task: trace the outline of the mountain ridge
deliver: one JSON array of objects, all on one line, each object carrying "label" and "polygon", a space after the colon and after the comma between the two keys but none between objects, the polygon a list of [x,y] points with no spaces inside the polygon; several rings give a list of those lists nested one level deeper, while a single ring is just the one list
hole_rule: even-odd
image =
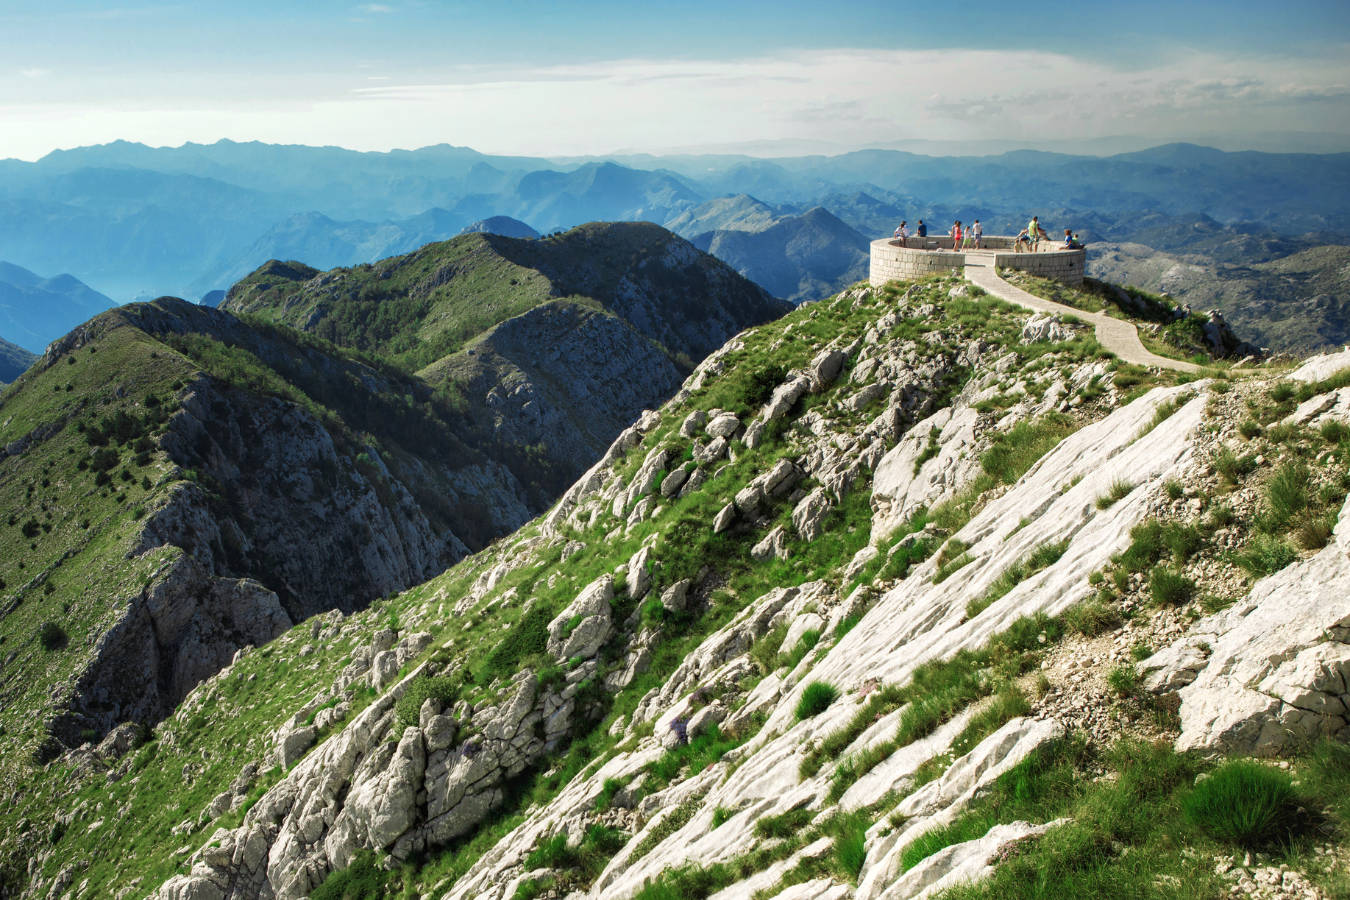
[{"label": "mountain ridge", "polygon": [[[1142,894],[1158,883],[1198,884],[1216,893],[1279,870],[1184,822],[1182,803],[1246,754],[1285,754],[1306,805],[1337,829],[1350,818],[1331,773],[1344,750],[1303,751],[1297,738],[1334,734],[1344,720],[1301,711],[1341,691],[1311,661],[1347,658],[1344,641],[1323,627],[1345,615],[1348,415],[1345,355],[1290,369],[1156,373],[1119,363],[1078,322],[1034,316],[992,300],[956,277],[852,289],[735,336],[699,364],[667,404],[639,415],[545,515],[427,582],[355,614],[328,613],[232,660],[142,742],[133,735],[70,751],[57,764],[78,774],[18,792],[4,824],[60,810],[61,828],[0,830],[0,860],[35,860],[17,883],[32,897],[69,888],[79,874],[93,891],[154,890],[156,898],[359,895],[463,898],[700,896],[788,890],[807,898],[914,896],[929,885],[975,879],[962,895],[1026,897],[1067,846],[1081,853],[1052,883],[1072,893],[1086,882]],[[1276,878],[1329,891],[1350,848],[1340,830],[1291,838],[1315,847]],[[1273,511],[1274,483],[1294,477],[1303,487],[1297,513]],[[577,305],[551,300],[533,312],[574,311]],[[1279,622],[1294,603],[1300,626]]]},{"label": "mountain ridge", "polygon": [[[381,359],[272,323],[170,298],[111,309],[60,339],[0,397],[4,419],[0,477],[11,510],[32,509],[28,522],[8,522],[9,554],[0,583],[12,588],[1,636],[19,638],[62,621],[70,659],[26,652],[0,667],[0,678],[43,715],[15,726],[15,746],[43,761],[129,721],[152,725],[245,646],[262,644],[292,624],[333,609],[350,612],[425,579],[540,512],[632,417],[678,388],[681,364],[637,327],[586,298],[570,297],[507,312],[465,353],[458,372],[434,384]],[[738,276],[687,247],[680,265],[666,270],[666,256],[653,256],[648,276],[660,279],[680,314],[696,297],[703,319],[692,335],[719,339],[785,309]],[[323,278],[307,266],[274,264],[263,271],[281,280]],[[559,335],[553,356],[526,353],[550,327]],[[674,236],[647,228],[640,237],[663,247]],[[712,281],[687,278],[707,265],[720,274]],[[77,568],[103,572],[86,583],[69,576]],[[660,312],[664,298],[648,296],[647,312]],[[558,438],[546,448],[543,428]],[[602,241],[605,227],[587,233]]]}]

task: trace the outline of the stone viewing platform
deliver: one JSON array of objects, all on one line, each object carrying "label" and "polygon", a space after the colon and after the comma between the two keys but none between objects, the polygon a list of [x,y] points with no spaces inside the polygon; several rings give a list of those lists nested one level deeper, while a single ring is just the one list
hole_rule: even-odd
[{"label": "stone viewing platform", "polygon": [[944,236],[920,238],[911,236],[904,247],[898,239],[886,238],[871,242],[869,283],[878,287],[892,280],[913,280],[933,274],[964,271],[967,263],[1020,270],[1073,285],[1081,284],[1084,276],[1085,249],[1064,250],[1060,241],[1042,240],[1034,250],[1015,251],[1015,238],[1004,236],[984,236],[982,249],[952,250],[952,238]]}]

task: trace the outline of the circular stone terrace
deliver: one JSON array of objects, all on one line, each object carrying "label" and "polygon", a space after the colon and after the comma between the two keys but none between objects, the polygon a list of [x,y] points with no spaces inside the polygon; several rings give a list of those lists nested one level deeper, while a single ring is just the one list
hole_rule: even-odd
[{"label": "circular stone terrace", "polygon": [[893,280],[913,280],[934,274],[963,271],[967,265],[1015,269],[1074,285],[1081,284],[1084,276],[1085,249],[1064,250],[1060,242],[1043,240],[1033,249],[1015,250],[1015,238],[1004,236],[984,236],[982,249],[965,248],[953,251],[951,238],[946,236],[920,238],[910,236],[903,247],[899,239],[888,238],[872,241],[870,249],[870,285],[879,286]]}]

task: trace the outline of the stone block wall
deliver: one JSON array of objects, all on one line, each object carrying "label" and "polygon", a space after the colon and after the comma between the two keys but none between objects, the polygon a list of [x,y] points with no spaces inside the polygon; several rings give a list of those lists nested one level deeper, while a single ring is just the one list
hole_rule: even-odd
[{"label": "stone block wall", "polygon": [[985,239],[987,250],[955,252],[950,249],[951,238],[929,237],[923,243],[931,249],[922,249],[919,239],[913,237],[905,247],[891,239],[873,241],[870,248],[870,265],[869,282],[875,287],[893,280],[914,280],[936,274],[963,271],[968,253],[977,253],[985,259],[991,259],[995,267],[1016,269],[1075,285],[1083,282],[1086,253],[1082,250],[1062,250],[1057,243],[1042,242],[1035,252],[1007,252],[1014,240],[1001,236],[990,236]]},{"label": "stone block wall", "polygon": [[1033,253],[996,253],[994,259],[995,268],[1009,268],[1021,270],[1037,276],[1056,280],[1073,285],[1080,285],[1083,280],[1086,254],[1084,250],[1045,250]]},{"label": "stone block wall", "polygon": [[904,249],[883,239],[872,243],[871,250],[869,282],[874,286],[880,286],[892,280],[914,280],[936,274],[962,271],[965,264],[964,254],[955,252],[938,250]]}]

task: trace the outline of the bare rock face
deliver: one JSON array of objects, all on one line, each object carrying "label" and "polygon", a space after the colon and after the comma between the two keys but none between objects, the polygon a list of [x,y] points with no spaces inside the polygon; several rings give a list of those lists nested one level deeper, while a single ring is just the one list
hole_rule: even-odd
[{"label": "bare rock face", "polygon": [[612,632],[611,616],[614,585],[612,577],[605,575],[589,586],[549,624],[548,653],[563,661],[576,657],[592,658]]},{"label": "bare rock face", "polygon": [[1142,662],[1146,686],[1159,693],[1178,691],[1182,729],[1177,748],[1277,755],[1322,736],[1350,738],[1350,503],[1341,512],[1333,540],[1315,556],[1259,581],[1239,604],[1198,623],[1187,637]]},{"label": "bare rock face", "polygon": [[1057,343],[1070,339],[1073,333],[1070,329],[1063,325],[1057,315],[1039,314],[1031,317],[1024,326],[1020,336],[1024,343],[1052,342]]},{"label": "bare rock face", "polygon": [[66,710],[51,720],[51,734],[67,746],[78,746],[87,730],[103,732],[124,721],[155,721],[167,714],[195,685],[229,664],[241,646],[262,644],[281,634],[293,624],[276,595],[253,580],[214,577],[190,556],[179,556],[164,566],[140,595],[134,598],[117,623],[99,638],[90,667],[80,675]]},{"label": "bare rock face", "polygon": [[[543,712],[557,696],[541,693],[532,673],[518,675],[502,705],[473,711],[476,737],[455,746],[456,722],[446,715],[427,715],[425,727],[409,726],[393,742],[394,705],[412,679],[423,673],[420,667],[320,747],[300,760],[285,778],[265,794],[237,830],[219,830],[192,859],[190,873],[169,879],[155,895],[160,900],[267,896],[285,900],[307,897],[333,870],[347,867],[361,849],[381,850],[399,860],[467,833],[502,801],[503,783],[537,762],[545,751]],[[566,731],[571,708],[568,704],[559,727]],[[584,596],[589,604],[604,593],[598,590]]]},{"label": "bare rock face", "polygon": [[995,865],[1006,851],[1021,841],[1037,836],[1068,822],[1068,819],[1058,819],[1039,825],[1018,821],[993,826],[983,837],[946,847],[923,860],[896,880],[884,896],[917,900],[935,896],[947,889],[961,884],[983,880],[993,873]]}]

